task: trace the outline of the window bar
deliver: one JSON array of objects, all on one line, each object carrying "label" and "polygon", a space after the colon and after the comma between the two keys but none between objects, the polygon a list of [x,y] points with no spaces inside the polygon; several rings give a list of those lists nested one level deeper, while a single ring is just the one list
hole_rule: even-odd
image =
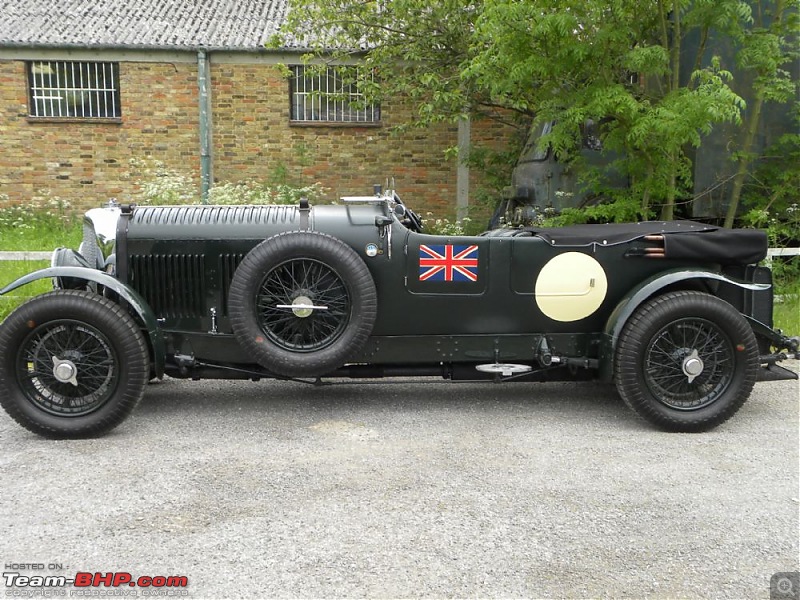
[{"label": "window bar", "polygon": [[299,68],[295,68],[294,87],[296,107],[297,112],[295,116],[296,120],[304,120],[305,110],[305,99],[302,93],[306,87],[303,85],[301,90],[300,72]]},{"label": "window bar", "polygon": [[[53,94],[46,91],[46,86],[52,86],[53,72],[51,71],[47,72],[50,63],[41,62],[39,63],[41,71],[40,75],[41,79],[41,85],[39,92],[42,109],[42,114],[39,116],[52,116],[54,112],[54,108],[52,104],[52,98],[48,97]],[[45,74],[47,74],[47,82],[45,82]]]},{"label": "window bar", "polygon": [[317,73],[317,84],[316,88],[317,92],[316,99],[316,120],[320,120],[322,117],[322,97],[320,93],[322,89],[322,77],[321,73]]},{"label": "window bar", "polygon": [[292,75],[289,80],[290,90],[290,120],[295,120],[296,118],[297,105],[298,101],[297,94],[297,88],[296,71],[292,66]]},{"label": "window bar", "polygon": [[94,89],[96,97],[96,113],[91,116],[101,116],[101,112],[100,93],[99,89],[100,87],[100,80],[98,67],[98,63],[94,63],[94,70],[95,74],[94,85]]},{"label": "window bar", "polygon": [[93,117],[96,112],[96,108],[95,99],[93,91],[92,74],[92,64],[87,62],[82,64],[85,69],[86,79],[86,85],[85,89],[87,93],[89,117]]},{"label": "window bar", "polygon": [[342,99],[343,97],[343,113],[345,108],[344,104],[346,103],[347,112],[347,116],[346,120],[352,122],[353,120],[353,98],[352,84],[350,84],[347,92],[347,96],[344,95],[344,86],[342,90],[343,92]]},{"label": "window bar", "polygon": [[107,118],[112,116],[112,108],[109,104],[109,100],[111,92],[113,86],[109,83],[108,79],[109,75],[109,70],[110,64],[105,64],[103,70],[104,89],[103,93],[104,111],[103,116]]},{"label": "window bar", "polygon": [[116,94],[117,90],[114,82],[116,81],[114,70],[114,63],[110,63],[111,85],[111,104],[110,109],[113,113],[109,116],[116,117],[120,117],[119,113],[117,109],[117,101]]},{"label": "window bar", "polygon": [[[56,90],[60,93],[61,84],[60,86],[60,72],[58,68],[58,63],[53,63],[49,63],[49,65],[56,65],[55,73],[56,77],[55,89],[53,89],[52,82],[52,75],[51,78],[51,83],[49,97],[50,95],[51,111],[51,116],[55,116],[55,109],[53,105],[53,101]],[[61,106],[60,102],[57,104],[58,108],[58,116],[61,116]]]},{"label": "window bar", "polygon": [[58,98],[57,103],[60,117],[65,116],[69,116],[68,111],[68,92],[66,91],[67,85],[67,69],[68,63],[65,61],[56,63],[57,81],[57,88]]},{"label": "window bar", "polygon": [[[70,74],[69,91],[71,96],[71,100],[73,116],[85,116],[83,113],[82,98],[76,77],[76,62],[70,62]],[[80,73],[80,69],[78,67],[78,73]]]},{"label": "window bar", "polygon": [[311,80],[312,75],[307,75],[304,68],[303,73],[304,100],[306,108],[304,114],[304,120],[311,120],[313,109],[313,96],[310,95],[310,89],[313,88],[313,83]]},{"label": "window bar", "polygon": [[98,117],[108,117],[107,92],[108,88],[106,76],[107,72],[106,65],[102,65],[100,72],[102,76],[102,84],[97,86],[99,88],[98,97]]},{"label": "window bar", "polygon": [[31,68],[32,90],[31,99],[32,111],[34,114],[34,116],[39,116],[39,102],[36,97],[40,95],[38,92],[36,80],[36,65],[39,63],[32,63]]},{"label": "window bar", "polygon": [[81,63],[82,77],[85,73],[86,79],[83,89],[86,91],[86,95],[88,106],[88,117],[92,117],[95,111],[94,106],[93,100],[93,96],[91,92],[91,79],[90,75],[91,63]]},{"label": "window bar", "polygon": [[305,82],[300,80],[301,70],[298,66],[295,70],[295,89],[298,112],[296,116],[297,120],[305,120],[306,109],[305,88]]}]

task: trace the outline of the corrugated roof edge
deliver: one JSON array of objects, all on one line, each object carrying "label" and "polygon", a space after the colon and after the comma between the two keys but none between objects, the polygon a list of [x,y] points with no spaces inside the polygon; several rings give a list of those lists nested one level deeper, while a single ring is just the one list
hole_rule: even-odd
[{"label": "corrugated roof edge", "polygon": [[279,48],[258,47],[224,46],[180,45],[148,45],[126,44],[79,44],[57,43],[39,43],[0,41],[0,48],[21,48],[34,50],[38,48],[50,50],[54,49],[107,50],[175,51],[198,52],[198,51],[213,52],[271,53],[305,53],[314,51],[310,48],[295,46]]}]

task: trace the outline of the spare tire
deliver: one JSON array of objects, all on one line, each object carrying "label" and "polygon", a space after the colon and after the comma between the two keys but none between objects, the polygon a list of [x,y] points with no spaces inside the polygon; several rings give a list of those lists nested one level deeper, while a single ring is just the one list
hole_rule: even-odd
[{"label": "spare tire", "polygon": [[290,231],[266,239],[247,254],[234,274],[229,293],[229,313],[232,327],[239,344],[264,368],[277,375],[289,377],[314,377],[326,374],[341,366],[362,348],[371,332],[377,315],[377,296],[374,282],[367,267],[354,250],[340,240],[323,233],[311,231]]}]

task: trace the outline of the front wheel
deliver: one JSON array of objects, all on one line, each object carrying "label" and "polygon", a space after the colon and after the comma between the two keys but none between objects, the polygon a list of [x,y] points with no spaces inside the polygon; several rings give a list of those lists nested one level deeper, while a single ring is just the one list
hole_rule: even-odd
[{"label": "front wheel", "polygon": [[81,291],[56,291],[29,300],[10,315],[0,326],[0,403],[9,415],[24,427],[43,436],[53,438],[75,438],[101,435],[115,427],[129,415],[143,395],[149,374],[149,353],[141,332],[131,316],[115,303],[93,293]]},{"label": "front wheel", "polygon": [[616,386],[625,403],[644,419],[665,430],[688,432],[706,431],[728,420],[746,401],[755,382],[759,355],[757,342],[751,328],[738,311],[729,304],[709,294],[691,291],[666,293],[646,303],[636,311],[621,332],[614,360]]}]

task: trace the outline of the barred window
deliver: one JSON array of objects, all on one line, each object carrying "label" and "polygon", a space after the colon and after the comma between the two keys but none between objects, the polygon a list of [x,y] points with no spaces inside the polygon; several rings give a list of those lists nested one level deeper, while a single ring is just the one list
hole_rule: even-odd
[{"label": "barred window", "polygon": [[29,104],[31,117],[72,118],[119,118],[121,114],[120,103],[118,63],[105,62],[43,61],[28,62]]},{"label": "barred window", "polygon": [[291,121],[297,122],[376,123],[380,121],[380,104],[368,102],[364,94],[358,89],[352,69],[357,67],[329,67],[321,71],[317,68],[307,68],[303,66],[293,66],[290,82],[291,106]]}]

